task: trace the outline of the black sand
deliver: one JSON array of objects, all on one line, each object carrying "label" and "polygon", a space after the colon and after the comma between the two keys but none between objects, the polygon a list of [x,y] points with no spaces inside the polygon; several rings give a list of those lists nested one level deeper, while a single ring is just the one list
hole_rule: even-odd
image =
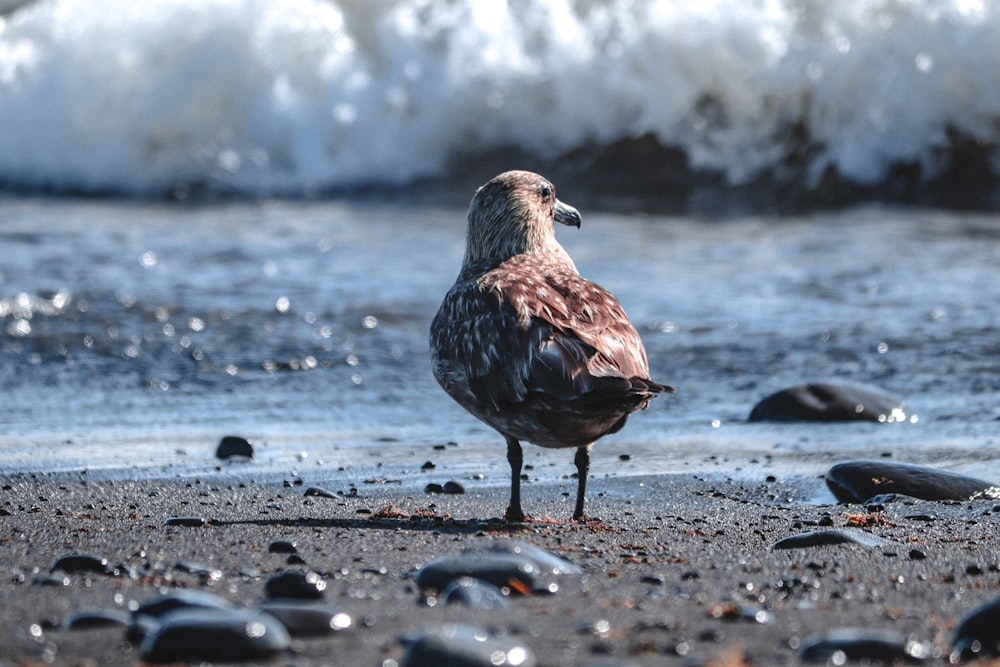
[{"label": "black sand", "polygon": [[[400,637],[448,622],[475,623],[495,632],[515,635],[536,653],[539,665],[767,665],[798,664],[808,636],[841,627],[892,630],[923,644],[928,664],[947,664],[953,628],[968,611],[1000,595],[1000,506],[995,501],[890,503],[874,513],[858,505],[807,505],[822,483],[820,479],[745,483],[680,475],[592,480],[587,510],[598,519],[582,525],[569,521],[573,484],[525,487],[525,509],[535,516],[555,519],[510,527],[495,520],[505,506],[507,488],[476,490],[465,495],[400,494],[397,487],[362,488],[362,497],[305,497],[305,486],[243,482],[227,477],[188,481],[95,481],[7,478],[0,493],[0,665],[107,665],[140,663],[139,649],[124,641],[123,628],[66,631],[60,625],[75,612],[87,608],[127,608],[176,587],[205,589],[248,608],[262,601],[267,578],[290,567],[287,554],[267,552],[274,540],[292,541],[307,566],[327,579],[326,599],[352,613],[354,626],[332,637],[293,641],[293,652],[275,659],[281,665],[389,665],[404,658]],[[556,594],[513,598],[508,610],[482,611],[427,604],[411,579],[415,570],[436,556],[454,554],[471,545],[501,538],[518,538],[569,558],[585,571],[582,577],[565,579]],[[855,525],[887,540],[882,547],[842,544],[773,551],[774,542],[797,533]],[[127,576],[73,573],[67,585],[37,584],[57,558],[70,553],[90,553],[132,572]],[[169,516],[205,517],[205,527],[164,526]],[[183,572],[177,562],[206,565],[218,578]]]}]

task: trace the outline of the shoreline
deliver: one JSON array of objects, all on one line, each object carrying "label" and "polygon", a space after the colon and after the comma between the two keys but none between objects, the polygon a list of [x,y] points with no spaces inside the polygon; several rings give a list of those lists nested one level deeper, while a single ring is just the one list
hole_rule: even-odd
[{"label": "shoreline", "polygon": [[[1000,505],[995,501],[931,502],[904,498],[871,512],[861,505],[807,505],[822,480],[801,478],[758,483],[686,474],[595,479],[586,508],[599,520],[573,524],[568,484],[535,484],[525,489],[525,509],[539,521],[510,527],[496,520],[506,503],[506,487],[475,488],[462,495],[426,495],[389,487],[359,488],[358,497],[305,496],[305,487],[238,482],[232,479],[109,481],[3,479],[0,492],[0,588],[3,598],[0,664],[134,664],[141,661],[138,648],[124,641],[123,628],[66,631],[62,624],[77,611],[89,608],[126,610],[167,590],[206,590],[247,608],[262,602],[267,579],[284,570],[313,569],[327,582],[325,599],[353,616],[351,628],[329,637],[293,640],[291,653],[279,658],[285,664],[403,665],[402,637],[454,622],[471,623],[519,640],[533,652],[539,665],[744,665],[801,664],[803,648],[811,636],[837,628],[886,630],[917,643],[928,657],[923,664],[948,664],[953,629],[969,611],[1000,596]],[[489,611],[429,603],[412,580],[417,569],[433,559],[504,539],[522,540],[569,559],[584,571],[580,576],[562,578],[556,594],[511,598],[508,609]],[[778,540],[810,531],[854,526],[884,541],[878,547],[843,543],[773,551]],[[43,584],[57,558],[76,552],[97,556],[129,573],[128,577],[76,573]],[[268,552],[270,543],[292,541],[302,564],[289,564],[288,554]],[[203,527],[165,526],[167,517],[202,517]]]}]

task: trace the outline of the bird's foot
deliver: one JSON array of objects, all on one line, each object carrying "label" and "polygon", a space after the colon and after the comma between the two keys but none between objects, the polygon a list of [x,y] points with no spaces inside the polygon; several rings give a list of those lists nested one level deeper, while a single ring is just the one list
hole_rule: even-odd
[{"label": "bird's foot", "polygon": [[532,518],[528,515],[524,514],[523,510],[519,507],[509,506],[506,511],[504,517],[507,522],[512,523],[523,523],[532,521]]}]

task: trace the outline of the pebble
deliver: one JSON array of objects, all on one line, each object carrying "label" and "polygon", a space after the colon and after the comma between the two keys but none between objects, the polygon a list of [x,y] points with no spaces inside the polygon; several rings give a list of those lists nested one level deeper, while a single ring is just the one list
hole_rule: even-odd
[{"label": "pebble", "polygon": [[304,490],[304,495],[308,497],[311,496],[318,497],[333,498],[337,498],[336,494],[327,490],[323,489],[319,487],[309,487]]},{"label": "pebble", "polygon": [[902,421],[907,418],[904,412],[905,402],[880,390],[864,386],[821,383],[810,383],[783,389],[761,400],[751,411],[748,420],[752,422],[761,421],[815,421],[819,422],[864,421],[887,422]]},{"label": "pebble", "polygon": [[447,481],[443,486],[443,493],[448,494],[465,494],[465,489],[463,485],[456,481]]},{"label": "pebble", "polygon": [[328,635],[349,628],[353,621],[350,615],[337,607],[328,604],[309,601],[286,599],[275,599],[262,603],[259,610],[275,617],[285,628],[292,637],[299,637]]},{"label": "pebble", "polygon": [[231,603],[220,597],[205,591],[181,589],[155,598],[140,605],[134,612],[134,616],[146,616],[158,618],[169,612],[179,609],[199,609],[222,610],[233,608]]},{"label": "pebble", "polygon": [[268,547],[268,552],[272,553],[293,554],[298,553],[296,542],[285,540],[275,540],[270,543]]},{"label": "pebble", "polygon": [[203,517],[183,516],[172,516],[165,519],[164,524],[166,526],[200,527],[206,527],[209,523],[207,519]]},{"label": "pebble", "polygon": [[298,599],[323,599],[326,583],[320,575],[312,571],[289,570],[273,576],[265,583],[265,592],[268,598],[273,599],[289,598]]},{"label": "pebble", "polygon": [[252,442],[245,438],[236,436],[224,436],[220,442],[216,450],[216,457],[225,460],[249,460],[254,458],[254,452]]},{"label": "pebble", "polygon": [[111,609],[93,609],[89,610],[82,610],[71,615],[65,622],[66,630],[83,630],[112,627],[127,627],[131,621],[131,615],[123,611]]},{"label": "pebble", "polygon": [[839,502],[863,503],[874,496],[889,493],[901,494],[924,500],[967,500],[977,498],[1000,499],[1000,487],[986,481],[935,468],[911,464],[876,461],[857,460],[835,464],[826,474],[826,484]]},{"label": "pebble", "polygon": [[140,650],[143,660],[154,663],[209,661],[240,661],[265,659],[287,650],[291,640],[283,625],[274,617],[261,612],[233,608],[224,610],[192,609],[180,609],[166,614],[154,631],[148,634],[142,642]]},{"label": "pebble", "polygon": [[508,607],[508,599],[500,589],[492,584],[482,580],[469,577],[463,577],[449,583],[441,595],[446,603],[486,610],[503,609]]},{"label": "pebble", "polygon": [[87,554],[70,554],[59,558],[50,566],[50,572],[61,571],[70,574],[85,572],[100,574],[111,574],[107,559]]},{"label": "pebble", "polygon": [[492,553],[465,553],[455,556],[442,556],[431,561],[419,570],[416,577],[416,584],[423,590],[431,589],[442,591],[452,582],[465,577],[469,577],[482,580],[502,589],[506,588],[519,593],[536,590],[541,573],[538,568],[529,558],[516,554]]},{"label": "pebble", "polygon": [[963,660],[969,660],[987,656],[992,657],[1000,657],[1000,597],[990,602],[977,608],[964,617],[954,632],[953,644],[954,650],[951,657],[953,663]]},{"label": "pebble", "polygon": [[532,667],[537,664],[533,652],[516,638],[491,636],[485,629],[467,625],[446,625],[438,629],[431,630],[415,637],[404,639],[407,649],[401,664],[402,667],[439,667],[444,664],[459,667]]},{"label": "pebble", "polygon": [[511,540],[497,540],[490,544],[488,551],[495,553],[509,553],[524,556],[534,563],[540,571],[557,575],[565,574],[578,575],[584,573],[581,569],[568,560],[538,547],[530,543]]},{"label": "pebble", "polygon": [[843,527],[808,532],[790,536],[779,540],[772,545],[772,550],[778,550],[802,548],[837,544],[852,543],[872,548],[883,547],[888,543],[882,538],[857,528]]},{"label": "pebble", "polygon": [[808,662],[828,662],[835,664],[843,664],[847,661],[897,662],[918,662],[930,651],[924,644],[909,641],[902,635],[894,631],[865,628],[836,628],[824,634],[808,637],[803,643],[800,653],[802,660]]}]

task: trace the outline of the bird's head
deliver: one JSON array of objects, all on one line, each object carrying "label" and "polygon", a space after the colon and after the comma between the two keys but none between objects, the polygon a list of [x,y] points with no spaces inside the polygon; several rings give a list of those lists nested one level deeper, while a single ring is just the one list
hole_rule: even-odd
[{"label": "bird's head", "polygon": [[504,260],[517,254],[555,252],[566,255],[555,238],[553,222],[580,228],[581,216],[576,209],[557,200],[554,185],[540,175],[525,171],[508,171],[497,176],[478,189],[471,202],[468,217],[467,242],[465,264],[488,259]]}]

